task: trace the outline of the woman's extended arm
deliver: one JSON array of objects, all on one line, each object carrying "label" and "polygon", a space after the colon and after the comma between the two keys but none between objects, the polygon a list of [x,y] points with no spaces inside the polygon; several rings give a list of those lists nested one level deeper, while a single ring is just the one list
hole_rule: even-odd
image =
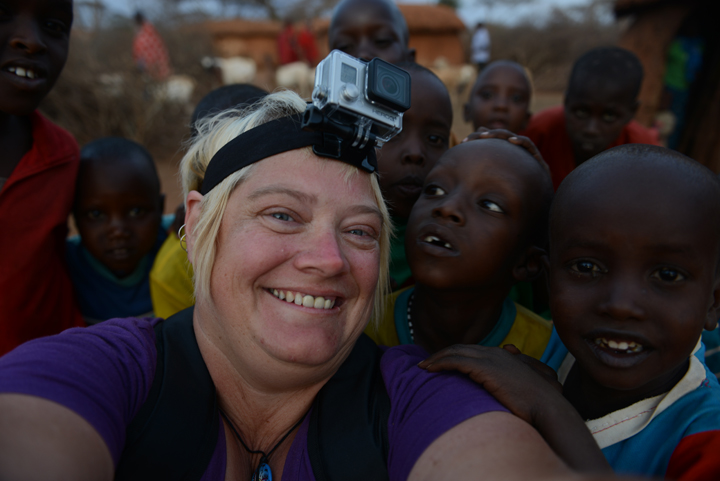
[{"label": "woman's extended arm", "polygon": [[[523,355],[513,346],[507,346],[503,349],[495,347],[486,347],[475,345],[456,345],[437,352],[419,365],[431,372],[446,370],[457,370],[466,374],[490,393],[514,414],[534,427],[562,460],[577,472],[600,473],[612,473],[611,469],[605,458],[583,420],[574,408],[562,395],[552,370],[538,361]],[[552,381],[545,371],[549,371],[553,377]]]},{"label": "woman's extended arm", "polygon": [[113,461],[109,450],[101,436],[87,421],[71,410],[54,402],[32,396],[17,394],[0,394],[0,468],[0,479],[5,480],[51,481],[56,480],[91,480],[95,481],[112,480],[114,476]]},{"label": "woman's extended arm", "polygon": [[470,480],[474,479],[512,481],[517,481],[572,478],[572,472],[553,452],[540,436],[531,426],[512,414],[501,412],[488,412],[469,419],[451,429],[435,440],[420,457],[410,473],[408,481]]}]

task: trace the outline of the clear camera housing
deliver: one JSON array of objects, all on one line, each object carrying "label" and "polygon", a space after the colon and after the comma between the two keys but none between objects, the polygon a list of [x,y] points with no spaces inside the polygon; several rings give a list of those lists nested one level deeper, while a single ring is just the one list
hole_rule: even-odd
[{"label": "clear camera housing", "polygon": [[312,98],[314,106],[319,109],[327,116],[343,124],[357,125],[361,131],[369,131],[377,137],[378,146],[381,146],[402,130],[402,115],[410,106],[410,75],[404,70],[378,58],[366,62],[334,49],[317,67]]}]

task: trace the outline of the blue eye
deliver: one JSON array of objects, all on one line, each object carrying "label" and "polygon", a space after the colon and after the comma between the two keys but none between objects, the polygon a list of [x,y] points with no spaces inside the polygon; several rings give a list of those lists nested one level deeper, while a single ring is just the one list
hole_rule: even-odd
[{"label": "blue eye", "polygon": [[348,232],[354,235],[361,236],[365,236],[369,235],[369,234],[361,229],[353,229]]},{"label": "blue eye", "polygon": [[686,277],[675,269],[666,267],[658,269],[652,273],[651,277],[658,280],[669,283],[674,283],[679,282],[686,279]]},{"label": "blue eye", "polygon": [[481,206],[493,212],[502,213],[504,213],[503,209],[497,204],[494,202],[487,200],[482,200],[480,203]]},{"label": "blue eye", "polygon": [[279,220],[289,222],[294,220],[289,214],[280,212],[275,213],[271,214],[274,218]]}]

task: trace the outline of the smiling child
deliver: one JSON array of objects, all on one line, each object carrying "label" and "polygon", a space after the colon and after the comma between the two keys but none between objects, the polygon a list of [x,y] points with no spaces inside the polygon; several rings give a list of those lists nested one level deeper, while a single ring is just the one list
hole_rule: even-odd
[{"label": "smiling child", "polygon": [[530,138],[537,146],[550,168],[556,190],[565,177],[577,166],[603,151],[615,146],[634,143],[658,144],[657,134],[632,120],[639,105],[637,99],[643,79],[643,68],[638,58],[630,51],[617,47],[602,47],[588,51],[575,62],[568,83],[563,106],[548,109],[533,115],[526,130],[521,134]]},{"label": "smiling child", "polygon": [[[413,106],[403,115],[403,130],[384,145],[378,154],[378,168],[381,189],[393,219],[395,234],[391,246],[390,274],[394,288],[400,287],[407,283],[411,276],[405,250],[405,232],[409,215],[413,205],[420,195],[425,178],[441,156],[448,149],[453,115],[450,97],[446,88],[437,76],[429,70],[415,63],[402,63],[398,65],[410,73],[411,79],[411,95]],[[429,104],[434,108],[426,108]]]},{"label": "smiling child", "polygon": [[613,468],[619,472],[683,479],[693,471],[692,479],[712,479],[720,472],[720,387],[714,375],[693,354],[701,347],[699,341],[703,328],[711,330],[717,326],[716,308],[720,307],[720,182],[708,168],[678,153],[660,147],[637,145],[618,147],[599,156],[571,178],[558,193],[551,219],[550,279],[551,305],[558,337],[554,337],[543,359],[558,371],[565,395],[584,419]]},{"label": "smiling child", "polygon": [[414,206],[408,222],[406,241],[407,256],[417,285],[392,295],[384,317],[377,329],[370,325],[366,332],[381,345],[418,344],[431,353],[457,343],[496,346],[512,343],[531,356],[540,357],[550,337],[550,323],[507,298],[515,282],[531,280],[540,274],[548,212],[552,196],[552,186],[548,173],[528,151],[505,140],[486,139],[463,143],[447,151],[427,176],[422,194]]},{"label": "smiling child", "polygon": [[74,297],[63,257],[68,215],[71,209],[79,157],[77,144],[71,135],[42,116],[36,109],[58,80],[68,55],[70,33],[73,20],[73,4],[71,0],[5,0],[0,5],[0,121],[0,224],[5,230],[0,239],[0,250],[3,254],[0,285],[0,355],[33,338],[54,334],[70,327],[83,325]]},{"label": "smiling child", "polygon": [[480,72],[470,94],[469,100],[464,106],[464,121],[472,123],[474,130],[484,127],[490,129],[504,129],[516,133],[524,130],[530,117],[529,107],[531,98],[531,83],[525,70],[521,65],[515,62],[504,60],[499,60],[492,63]]},{"label": "smiling child", "polygon": [[368,61],[377,57],[394,64],[402,62],[411,62],[415,60],[415,50],[408,47],[409,35],[407,24],[402,14],[395,3],[389,0],[343,0],[338,4],[333,13],[328,34],[329,50],[337,49],[355,57]]},{"label": "smiling child", "polygon": [[115,317],[150,315],[153,311],[149,287],[149,274],[156,254],[167,236],[165,227],[161,226],[164,198],[160,191],[159,179],[151,156],[141,145],[126,139],[109,137],[96,140],[84,146],[81,152],[81,166],[78,177],[74,214],[80,237],[68,240],[67,258],[71,276],[83,316],[89,325]]},{"label": "smiling child", "polygon": [[[720,384],[702,362],[703,348],[699,341],[703,329],[715,329],[720,301],[720,181],[708,168],[676,152],[656,146],[630,145],[617,147],[595,157],[572,173],[558,191],[550,216],[550,293],[555,330],[542,360],[558,371],[563,396],[515,357],[504,350],[462,349],[440,353],[420,365],[432,371],[458,368],[483,385],[515,413],[532,423],[558,453],[578,451],[577,423],[586,424],[597,445],[586,444],[582,459],[589,460],[598,444],[610,465],[618,473],[687,480],[717,479],[720,468]],[[566,459],[571,465],[584,464],[572,456]]]}]

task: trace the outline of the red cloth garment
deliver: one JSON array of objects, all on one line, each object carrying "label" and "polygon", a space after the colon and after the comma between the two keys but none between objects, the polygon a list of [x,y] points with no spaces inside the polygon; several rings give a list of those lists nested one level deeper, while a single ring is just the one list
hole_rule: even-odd
[{"label": "red cloth garment", "polygon": [[164,43],[158,32],[151,23],[146,21],[139,30],[134,39],[133,46],[133,57],[136,64],[144,71],[148,73],[157,80],[165,80],[171,73],[170,63],[168,53]]},{"label": "red cloth garment", "polygon": [[[570,139],[567,133],[565,119],[564,106],[557,106],[542,111],[532,116],[527,129],[519,134],[529,137],[535,143],[551,171],[554,188],[557,189],[562,181],[576,166]],[[635,143],[659,145],[657,133],[644,127],[635,121],[631,121],[623,129],[619,136],[608,148],[626,144]]]},{"label": "red cloth garment", "polygon": [[298,46],[304,58],[303,58],[309,65],[314,66],[316,65],[318,58],[318,53],[315,39],[312,33],[306,28],[299,32],[297,39]]},{"label": "red cloth garment", "polygon": [[684,437],[673,453],[666,472],[666,478],[681,481],[699,481],[717,479],[720,475],[720,457],[717,453],[720,449],[720,431],[713,430],[699,433]]},{"label": "red cloth garment", "polygon": [[31,339],[58,333],[66,328],[84,325],[77,306],[65,262],[65,239],[67,235],[67,221],[73,202],[77,172],[79,167],[79,149],[74,137],[36,112],[31,115],[33,145],[14,169],[0,191],[0,224],[3,228],[0,243],[2,258],[0,262],[0,355]]},{"label": "red cloth garment", "polygon": [[289,26],[284,28],[278,37],[278,44],[279,64],[282,65],[299,61],[297,40],[293,26]]}]

